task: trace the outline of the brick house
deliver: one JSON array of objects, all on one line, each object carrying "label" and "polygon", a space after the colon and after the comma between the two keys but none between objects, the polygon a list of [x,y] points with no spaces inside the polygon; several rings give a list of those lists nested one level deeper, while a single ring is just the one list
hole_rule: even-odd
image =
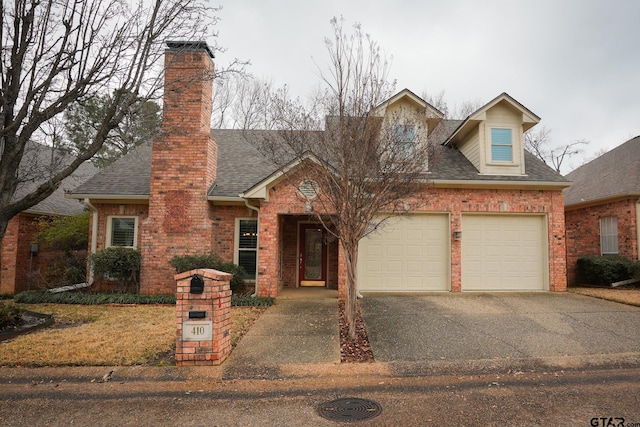
[{"label": "brick house", "polygon": [[[35,240],[38,229],[38,223],[41,219],[62,215],[75,215],[83,212],[84,208],[78,201],[65,198],[65,191],[75,187],[96,173],[97,169],[89,163],[84,163],[74,173],[63,181],[60,187],[56,190],[46,199],[14,217],[10,221],[1,245],[0,288],[0,294],[13,294],[36,287],[40,280],[46,279],[48,269],[55,261],[56,252],[38,246]],[[20,169],[21,182],[16,193],[17,197],[27,194],[42,182],[44,176],[50,172],[51,159],[55,158],[62,164],[66,158],[64,154],[58,151],[52,155],[51,148],[34,143],[30,143],[27,147]]]},{"label": "brick house", "polygon": [[[190,75],[213,75],[212,55],[205,43],[170,43],[165,55],[166,83],[163,116],[163,137],[149,146],[143,146],[75,189],[70,197],[86,200],[94,209],[92,238],[98,250],[114,244],[140,248],[142,254],[141,293],[173,293],[175,285],[168,260],[178,254],[212,252],[243,266],[253,278],[258,296],[276,296],[283,287],[320,286],[337,289],[344,297],[346,272],[339,242],[331,238],[308,214],[313,195],[304,176],[285,175],[250,143],[244,130],[210,130],[212,79],[186,85]],[[566,282],[564,215],[562,190],[569,182],[524,150],[522,134],[541,119],[504,92],[462,121],[445,119],[442,113],[408,90],[403,90],[381,105],[374,114],[383,115],[405,104],[421,114],[437,147],[437,162],[430,168],[431,186],[415,196],[429,198],[424,209],[390,220],[381,232],[364,239],[359,247],[359,291],[400,291],[535,290],[564,291]],[[274,131],[250,131],[259,135]]]},{"label": "brick house", "polygon": [[576,263],[578,258],[587,256],[616,255],[635,261],[640,257],[640,136],[638,136],[571,172],[567,177],[572,183],[571,187],[564,190],[565,202],[565,214],[567,241],[567,272],[569,285],[577,285]]}]

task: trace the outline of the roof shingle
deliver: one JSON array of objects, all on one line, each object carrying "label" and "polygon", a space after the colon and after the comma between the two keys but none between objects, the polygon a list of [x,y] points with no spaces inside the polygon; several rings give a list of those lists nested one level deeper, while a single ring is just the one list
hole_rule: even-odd
[{"label": "roof shingle", "polygon": [[[278,166],[259,151],[252,143],[264,137],[274,136],[278,131],[248,131],[231,129],[225,130],[211,130],[211,136],[218,144],[218,162],[217,177],[207,195],[211,197],[237,197],[278,170]],[[74,190],[73,195],[108,196],[149,196],[151,149],[149,144],[138,148],[122,158]],[[456,148],[438,145],[437,159],[431,170],[430,178],[438,180],[458,181],[478,180],[485,181],[565,183],[567,180],[529,153],[525,151],[525,167],[527,172],[526,176],[512,176],[480,175],[477,169]],[[434,142],[442,143],[461,122],[456,120],[444,120],[433,133]]]},{"label": "roof shingle", "polygon": [[572,183],[571,187],[564,190],[565,206],[577,204],[626,195],[640,195],[640,136],[636,136],[612,150],[573,171],[566,176]]}]

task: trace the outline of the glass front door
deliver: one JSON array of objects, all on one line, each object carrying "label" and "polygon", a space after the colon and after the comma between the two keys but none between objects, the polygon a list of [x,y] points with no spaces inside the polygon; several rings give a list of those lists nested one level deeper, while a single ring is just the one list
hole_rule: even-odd
[{"label": "glass front door", "polygon": [[299,286],[326,286],[326,256],[327,252],[325,230],[320,224],[300,224],[299,233],[300,239],[299,246],[300,250],[299,259]]}]

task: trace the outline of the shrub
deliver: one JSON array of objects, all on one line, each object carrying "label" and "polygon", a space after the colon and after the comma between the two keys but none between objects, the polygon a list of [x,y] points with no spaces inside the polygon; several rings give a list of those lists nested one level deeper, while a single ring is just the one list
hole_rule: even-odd
[{"label": "shrub", "polygon": [[99,275],[104,279],[117,281],[119,285],[119,289],[122,293],[131,285],[133,285],[133,291],[138,292],[138,274],[140,269],[141,259],[140,251],[135,249],[120,247],[110,247],[91,255],[90,258],[93,263],[95,274]]},{"label": "shrub", "polygon": [[[112,293],[108,294],[102,293],[69,292],[54,293],[37,289],[36,291],[26,291],[15,295],[14,299],[15,303],[30,304],[48,303],[63,304],[98,305],[105,304],[175,304],[176,300],[174,295],[151,295],[119,293]],[[231,301],[231,306],[270,306],[274,304],[275,298],[267,298],[244,296],[232,296]]]},{"label": "shrub", "polygon": [[185,255],[173,257],[170,261],[171,266],[176,269],[176,273],[180,273],[196,269],[213,269],[224,272],[234,274],[230,284],[231,291],[236,293],[243,289],[247,274],[243,267],[232,263],[225,263],[219,256],[212,254],[196,254],[194,255]]},{"label": "shrub", "polygon": [[615,282],[630,279],[633,266],[633,263],[626,259],[621,257],[601,256],[595,256],[593,257],[584,257],[577,260],[578,273],[583,281],[589,284],[598,285],[609,285]]},{"label": "shrub", "polygon": [[65,251],[80,250],[86,249],[88,245],[89,211],[77,215],[53,217],[53,219],[47,218],[41,219],[38,223],[38,232],[36,236],[38,243],[43,244],[52,249]]},{"label": "shrub", "polygon": [[21,319],[21,314],[23,310],[13,305],[1,303],[0,306],[0,330],[3,330],[8,327],[18,325]]},{"label": "shrub", "polygon": [[30,274],[29,277],[31,289],[42,289],[51,288],[81,283],[86,281],[87,251],[85,250],[63,252],[58,250],[48,252],[43,268]]},{"label": "shrub", "polygon": [[640,260],[631,264],[629,271],[631,278],[640,279]]},{"label": "shrub", "polygon": [[96,293],[74,292],[66,292],[54,293],[46,291],[25,291],[16,295],[14,299],[16,303],[32,304],[45,303],[68,304],[96,305],[107,304],[175,304],[175,295],[149,295],[125,293]]},{"label": "shrub", "polygon": [[275,302],[275,298],[265,297],[238,296],[233,296],[231,302],[231,306],[252,306],[261,307],[259,306],[265,307],[273,305]]},{"label": "shrub", "polygon": [[89,211],[78,215],[47,217],[40,217],[37,222],[38,230],[34,240],[40,245],[39,252],[40,263],[38,268],[29,274],[30,289],[55,287],[83,282],[86,278],[87,253],[89,222]]}]

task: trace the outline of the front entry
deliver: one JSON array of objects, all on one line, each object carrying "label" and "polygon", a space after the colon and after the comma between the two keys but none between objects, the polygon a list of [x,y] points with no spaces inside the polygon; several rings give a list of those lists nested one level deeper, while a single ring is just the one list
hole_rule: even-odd
[{"label": "front entry", "polygon": [[327,262],[327,242],[325,229],[319,224],[303,223],[299,225],[299,286],[318,286],[322,287],[326,286]]}]

